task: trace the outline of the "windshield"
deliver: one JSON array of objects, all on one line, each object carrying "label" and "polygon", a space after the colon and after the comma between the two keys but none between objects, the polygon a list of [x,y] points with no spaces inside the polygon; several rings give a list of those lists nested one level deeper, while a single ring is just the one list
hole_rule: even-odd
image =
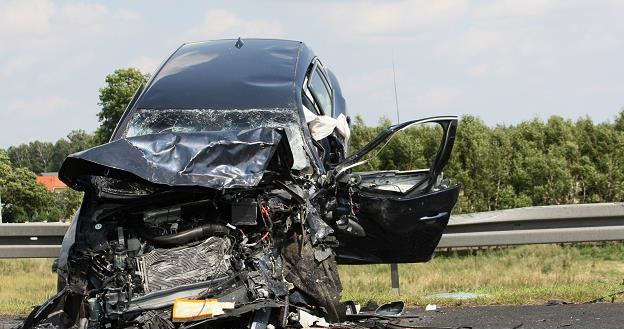
[{"label": "windshield", "polygon": [[139,109],[132,112],[123,128],[121,138],[162,133],[186,133],[229,130],[234,131],[265,127],[274,128],[284,128],[293,154],[294,162],[292,169],[301,170],[308,167],[309,163],[307,156],[304,150],[303,139],[300,122],[297,112],[289,109],[247,109],[243,110],[203,109]]},{"label": "windshield", "polygon": [[221,110],[203,109],[181,110],[177,109],[165,110],[140,109],[133,111],[129,119],[122,137],[127,137],[170,132],[178,132],[183,133],[230,130],[236,131],[264,127],[280,127],[285,128],[290,127],[299,128],[299,119],[296,112],[291,110],[277,109],[231,110]]}]

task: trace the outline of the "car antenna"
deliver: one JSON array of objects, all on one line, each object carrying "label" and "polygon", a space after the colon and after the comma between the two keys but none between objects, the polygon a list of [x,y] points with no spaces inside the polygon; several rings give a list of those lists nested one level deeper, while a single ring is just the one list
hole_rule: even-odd
[{"label": "car antenna", "polygon": [[392,64],[393,76],[394,86],[395,104],[396,110],[397,124],[399,124],[400,123],[399,108],[398,100],[397,87],[396,79],[395,68],[394,54],[392,52]]},{"label": "car antenna", "polygon": [[[390,263],[391,281],[391,292],[396,295],[400,295],[400,285],[399,278],[398,263]],[[396,80],[395,68],[394,53],[392,53],[392,60],[393,78],[394,86],[395,102],[397,121],[397,125],[400,124],[399,108],[398,101],[397,85]]]},{"label": "car antenna", "polygon": [[242,41],[240,37],[239,36],[235,44],[235,47],[239,49],[243,47],[244,46],[244,42]]}]

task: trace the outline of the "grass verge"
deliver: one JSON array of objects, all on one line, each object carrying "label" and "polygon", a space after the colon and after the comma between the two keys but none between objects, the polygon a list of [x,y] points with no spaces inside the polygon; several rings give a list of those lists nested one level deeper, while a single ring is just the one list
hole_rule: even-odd
[{"label": "grass verge", "polygon": [[10,259],[8,260],[0,260],[0,314],[26,314],[30,312],[34,306],[41,304],[55,293],[56,289],[56,275],[51,270],[52,260],[46,259]]},{"label": "grass verge", "polygon": [[[340,266],[339,270],[344,289],[343,299],[364,303],[371,299],[379,303],[401,299],[412,305],[424,305],[431,303],[447,306],[474,305],[529,304],[542,304],[554,298],[571,302],[584,302],[624,289],[624,242],[580,245],[541,245],[482,250],[464,254],[455,252],[441,255],[424,264],[400,264],[401,296],[390,295],[390,282],[389,265]],[[55,293],[56,275],[50,271],[52,260],[32,259],[18,260],[0,260],[0,314],[25,314]],[[490,295],[471,300],[456,300],[425,297],[429,294],[460,291],[480,293]]]},{"label": "grass verge", "polygon": [[[402,299],[412,305],[425,305],[431,303],[448,306],[475,305],[498,305],[541,304],[554,299],[570,302],[586,302],[624,289],[624,243],[606,243],[586,245],[536,245],[474,251],[462,254],[455,252],[439,256],[424,264],[399,264],[401,296],[391,295],[390,290],[390,274],[389,265],[339,266],[340,276],[344,287],[343,299],[363,303],[371,299],[380,302]],[[446,292],[469,292],[490,295],[470,300],[460,300],[440,298],[427,298],[428,295]]]}]

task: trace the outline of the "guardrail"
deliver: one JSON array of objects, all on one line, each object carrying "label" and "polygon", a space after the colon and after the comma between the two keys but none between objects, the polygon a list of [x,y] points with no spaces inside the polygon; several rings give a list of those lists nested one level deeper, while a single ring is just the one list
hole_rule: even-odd
[{"label": "guardrail", "polygon": [[10,223],[8,224],[0,224],[0,258],[54,258],[58,257],[63,237],[68,228],[69,224],[65,223]]},{"label": "guardrail", "polygon": [[[624,203],[602,203],[600,204],[585,204],[531,207],[467,214],[453,215],[437,248],[481,247],[528,244],[559,243],[624,240]],[[27,223],[23,224],[0,224],[0,258],[54,258],[58,256],[63,236],[68,227],[67,223]]]},{"label": "guardrail", "polygon": [[600,203],[598,204],[584,204],[530,207],[495,211],[456,215],[452,216],[448,226],[437,248],[479,247],[532,244],[611,241],[624,240],[624,203]]}]

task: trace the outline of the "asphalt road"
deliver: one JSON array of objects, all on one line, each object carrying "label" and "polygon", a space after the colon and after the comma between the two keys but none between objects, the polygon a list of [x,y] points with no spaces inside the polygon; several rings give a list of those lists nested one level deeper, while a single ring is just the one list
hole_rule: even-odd
[{"label": "asphalt road", "polygon": [[580,328],[599,329],[624,328],[624,304],[616,303],[598,303],[596,304],[572,304],[517,306],[489,306],[473,307],[443,308],[436,311],[425,311],[421,309],[412,310],[409,314],[419,316],[411,320],[413,325],[434,327],[494,329],[530,328],[540,329],[563,328],[576,329]]},{"label": "asphalt road", "polygon": [[19,317],[18,316],[0,315],[0,329],[8,329],[13,327],[19,324],[23,318],[23,316]]},{"label": "asphalt road", "polygon": [[[411,318],[402,320],[401,325],[407,325],[425,328],[461,328],[484,329],[546,329],[557,328],[576,329],[580,328],[595,329],[624,329],[624,304],[599,303],[597,304],[566,304],[562,305],[506,306],[461,307],[457,308],[442,308],[435,311],[425,311],[421,309],[413,309],[408,312]],[[9,316],[0,316],[0,329],[9,329],[20,323],[23,317]]]}]

